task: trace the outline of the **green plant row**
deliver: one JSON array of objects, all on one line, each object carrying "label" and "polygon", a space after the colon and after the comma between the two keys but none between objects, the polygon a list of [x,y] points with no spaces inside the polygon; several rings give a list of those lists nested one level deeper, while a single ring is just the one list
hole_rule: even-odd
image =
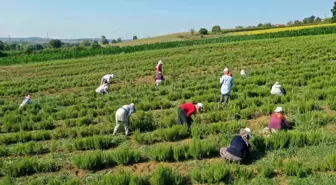
[{"label": "green plant row", "polygon": [[126,140],[126,136],[101,136],[97,135],[95,136],[65,140],[59,141],[53,140],[49,143],[43,142],[39,142],[31,141],[26,143],[22,143],[11,146],[0,146],[0,157],[8,156],[31,155],[43,154],[51,152],[69,151],[70,152],[76,150],[91,150],[100,149],[100,150],[112,148],[117,146]]},{"label": "green plant row", "polygon": [[292,37],[312,35],[332,34],[336,32],[336,26],[327,26],[325,27],[306,28],[299,30],[291,30],[279,32],[253,35],[231,36],[224,37],[190,41],[179,41],[159,43],[139,45],[134,46],[118,47],[112,47],[96,49],[88,49],[82,48],[68,49],[54,50],[42,51],[37,53],[29,54],[25,54],[18,56],[0,57],[0,65],[9,65],[13,64],[34,62],[43,61],[62,59],[76,58],[92,56],[99,55],[107,55],[125,53],[129,53],[157,49],[162,49],[178,47],[182,47],[196,45],[227,42],[240,41],[250,40],[265,39],[273,38]]},{"label": "green plant row", "polygon": [[54,172],[59,170],[60,168],[53,159],[42,158],[40,159],[32,157],[26,157],[18,160],[9,161],[5,161],[2,167],[2,169],[3,173],[7,176],[13,177],[17,177],[34,174],[34,173],[45,172]]}]

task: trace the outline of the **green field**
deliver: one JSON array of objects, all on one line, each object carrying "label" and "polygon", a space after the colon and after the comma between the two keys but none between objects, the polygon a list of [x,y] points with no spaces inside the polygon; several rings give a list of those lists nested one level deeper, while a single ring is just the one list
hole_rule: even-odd
[{"label": "green field", "polygon": [[[336,34],[238,41],[198,45],[136,52],[34,63],[0,66],[0,89],[0,164],[1,184],[172,184],[336,184],[336,149],[335,144],[336,134],[336,75]],[[231,137],[238,133],[239,129],[249,126],[255,136],[251,141],[252,153],[246,165],[229,164],[220,157],[218,148],[229,145]],[[289,121],[295,124],[294,130],[276,133],[267,138],[257,133],[268,124],[270,113],[278,106],[282,106]],[[205,106],[205,112],[196,116],[190,134],[185,127],[176,125],[178,106],[184,102],[202,102]],[[135,102],[137,113],[131,116],[132,135],[128,137],[124,136],[122,126],[117,136],[112,136],[115,112],[120,106]],[[229,66],[233,73],[235,82],[229,106],[219,105],[220,91],[219,79],[225,66]],[[98,95],[95,91],[99,84],[101,76],[111,72],[117,76],[107,95]],[[159,59],[164,61],[163,71],[167,80],[165,85],[157,87],[154,81],[155,65]],[[287,95],[283,97],[270,96],[270,88],[275,81],[279,81],[287,90]],[[34,103],[19,110],[18,106],[27,94],[32,94]],[[245,77],[238,76],[241,69],[251,69],[251,73]]]}]

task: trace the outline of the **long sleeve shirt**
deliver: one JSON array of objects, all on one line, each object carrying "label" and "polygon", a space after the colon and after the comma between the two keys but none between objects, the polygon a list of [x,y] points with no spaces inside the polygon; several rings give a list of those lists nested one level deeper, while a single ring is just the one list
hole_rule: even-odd
[{"label": "long sleeve shirt", "polygon": [[102,93],[108,93],[108,91],[107,91],[109,87],[110,86],[106,84],[102,84],[104,85],[99,86],[96,91]]},{"label": "long sleeve shirt", "polygon": [[104,76],[103,76],[101,80],[101,84],[104,80],[108,82],[106,83],[110,83],[110,79],[111,79],[115,76],[112,74],[108,74]]},{"label": "long sleeve shirt", "polygon": [[282,96],[286,94],[286,92],[284,88],[279,84],[274,84],[271,89],[271,94],[278,95]]},{"label": "long sleeve shirt", "polygon": [[281,114],[279,114],[273,113],[271,117],[270,124],[269,122],[268,128],[278,130],[284,129],[289,127],[289,124],[285,117]]},{"label": "long sleeve shirt", "polygon": [[247,157],[249,153],[249,146],[247,142],[239,135],[235,136],[234,136],[229,147],[227,148],[227,152],[235,156],[243,159]]},{"label": "long sleeve shirt", "polygon": [[158,64],[156,67],[156,72],[159,73],[157,72],[162,72],[162,64]]},{"label": "long sleeve shirt", "polygon": [[196,112],[196,108],[194,104],[190,103],[186,103],[181,105],[181,109],[186,113],[187,117],[191,117],[191,115],[192,115]]},{"label": "long sleeve shirt", "polygon": [[129,105],[123,105],[121,108],[125,110],[127,113],[127,115],[128,117],[132,115],[131,114],[136,112],[135,106]]},{"label": "long sleeve shirt", "polygon": [[221,93],[224,94],[230,94],[232,86],[233,86],[234,82],[232,77],[228,75],[224,75],[220,78],[221,88]]}]

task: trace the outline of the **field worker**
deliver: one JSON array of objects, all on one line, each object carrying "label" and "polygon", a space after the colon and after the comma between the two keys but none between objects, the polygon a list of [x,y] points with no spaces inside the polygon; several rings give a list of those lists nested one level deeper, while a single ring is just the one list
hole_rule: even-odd
[{"label": "field worker", "polygon": [[221,97],[219,103],[225,102],[223,103],[225,104],[229,103],[228,102],[232,87],[234,83],[233,79],[230,75],[229,77],[229,70],[230,69],[226,68],[224,70],[224,75],[220,78],[221,88]]},{"label": "field worker", "polygon": [[204,109],[204,105],[201,103],[197,103],[196,105],[191,103],[185,103],[180,106],[178,110],[178,124],[183,125],[185,122],[187,125],[189,130],[193,121],[191,117],[192,115],[202,111]]},{"label": "field worker", "polygon": [[19,108],[21,108],[26,105],[29,104],[33,103],[32,102],[31,98],[32,100],[32,96],[30,95],[26,96],[25,98],[20,105]]},{"label": "field worker", "polygon": [[106,94],[109,92],[107,91],[110,86],[110,84],[109,83],[105,83],[105,84],[99,86],[96,90],[97,93],[102,94]]},{"label": "field worker", "polygon": [[136,112],[135,106],[134,103],[132,103],[128,105],[124,105],[116,111],[116,117],[115,115],[116,121],[116,125],[113,132],[113,135],[115,135],[117,134],[121,121],[124,125],[125,131],[125,133],[128,137],[129,133],[129,119],[131,115],[132,114]]},{"label": "field worker", "polygon": [[155,79],[156,81],[156,85],[158,86],[162,83],[164,82],[164,78],[162,72],[158,72],[156,75]]},{"label": "field worker", "polygon": [[286,90],[281,86],[279,82],[277,82],[272,86],[271,90],[271,94],[276,95],[282,96],[286,95]]},{"label": "field worker", "polygon": [[283,130],[291,129],[292,127],[288,122],[285,117],[284,114],[282,107],[277,107],[274,111],[274,112],[271,116],[270,122],[267,127],[266,126],[263,130],[263,133],[272,133],[281,130],[285,129]]},{"label": "field worker", "polygon": [[246,73],[244,69],[242,71],[241,69],[240,75],[242,76],[246,76]]},{"label": "field worker", "polygon": [[249,150],[250,146],[248,141],[252,136],[250,128],[240,129],[240,135],[235,135],[231,141],[230,146],[226,147],[222,147],[220,150],[220,156],[224,158],[230,162],[234,162],[241,163],[247,158],[249,154]]},{"label": "field worker", "polygon": [[162,70],[163,62],[160,60],[157,65],[156,68],[156,73],[161,72],[162,72]]},{"label": "field worker", "polygon": [[111,80],[116,77],[115,76],[114,74],[107,74],[101,78],[101,81],[100,85],[104,85],[106,83],[111,83]]}]

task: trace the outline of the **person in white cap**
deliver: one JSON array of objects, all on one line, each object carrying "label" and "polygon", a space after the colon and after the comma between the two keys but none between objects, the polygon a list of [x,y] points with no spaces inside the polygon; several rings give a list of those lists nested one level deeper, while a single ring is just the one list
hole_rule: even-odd
[{"label": "person in white cap", "polygon": [[116,135],[118,131],[120,124],[122,123],[124,124],[125,132],[125,133],[128,137],[129,133],[129,119],[132,114],[136,112],[135,106],[134,103],[132,103],[128,105],[124,105],[116,111],[115,120],[116,118],[116,124],[113,133],[113,135]]},{"label": "person in white cap", "polygon": [[181,105],[178,110],[178,124],[183,125],[185,122],[187,125],[188,129],[190,129],[190,127],[193,121],[191,117],[193,115],[197,113],[202,111],[204,109],[204,105],[201,103],[194,104],[190,103],[185,103]]},{"label": "person in white cap", "polygon": [[163,63],[161,59],[156,66],[156,73],[162,72],[162,69]]},{"label": "person in white cap", "polygon": [[286,95],[286,90],[281,86],[279,82],[274,82],[276,83],[272,86],[271,91],[270,93],[274,95],[277,95],[282,96]]},{"label": "person in white cap", "polygon": [[108,90],[110,86],[110,83],[104,83],[104,84],[99,86],[96,90],[97,93],[102,94],[107,94],[108,93],[107,89]]},{"label": "person in white cap", "polygon": [[224,158],[230,162],[242,163],[243,162],[246,160],[249,154],[250,146],[248,140],[252,137],[251,130],[250,128],[240,129],[240,135],[237,135],[233,137],[231,141],[230,146],[226,147],[222,147],[220,150],[220,155]]},{"label": "person in white cap", "polygon": [[231,90],[234,83],[234,82],[233,78],[229,75],[229,70],[230,69],[226,68],[223,70],[224,74],[220,79],[221,87],[221,97],[219,103],[225,102],[224,103],[224,104],[228,104],[230,93],[231,95]]},{"label": "person in white cap", "polygon": [[113,74],[107,74],[101,78],[100,86],[101,85],[103,85],[107,83],[111,84],[113,78],[115,78],[115,75]]},{"label": "person in white cap", "polygon": [[283,130],[291,129],[292,127],[287,120],[284,115],[284,111],[283,111],[282,107],[277,107],[274,111],[274,112],[271,116],[270,122],[269,122],[268,126],[264,128],[263,132],[265,133],[268,132],[274,132],[285,129]]},{"label": "person in white cap", "polygon": [[32,100],[32,96],[31,95],[27,95],[20,105],[19,108],[21,108],[28,104],[31,104],[32,102],[31,98]]}]

